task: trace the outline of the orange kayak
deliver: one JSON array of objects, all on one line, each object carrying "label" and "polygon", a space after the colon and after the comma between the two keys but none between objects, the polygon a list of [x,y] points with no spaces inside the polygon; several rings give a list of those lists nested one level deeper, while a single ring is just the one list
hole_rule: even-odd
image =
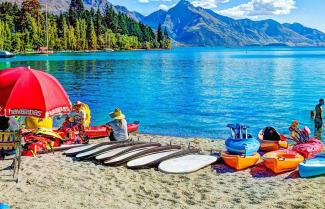
[{"label": "orange kayak", "polygon": [[275,173],[280,173],[290,171],[296,169],[299,164],[300,163],[304,161],[304,157],[297,153],[297,152],[291,150],[283,149],[285,150],[280,150],[269,152],[263,155],[264,165]]},{"label": "orange kayak", "polygon": [[279,148],[284,148],[284,149],[288,148],[288,144],[284,135],[279,134],[279,136],[280,140],[265,140],[263,136],[263,130],[261,130],[258,135],[258,139],[260,140],[260,150],[263,151],[273,151],[281,149]]},{"label": "orange kayak", "polygon": [[223,151],[221,155],[225,163],[226,164],[231,167],[237,170],[242,170],[252,166],[255,165],[260,158],[260,155],[257,153],[255,153],[251,156],[232,155],[227,152]]},{"label": "orange kayak", "polygon": [[288,148],[288,144],[287,141],[273,141],[265,140],[261,140],[260,146],[260,150],[263,151],[272,151],[279,150],[281,148],[286,148],[284,149]]}]

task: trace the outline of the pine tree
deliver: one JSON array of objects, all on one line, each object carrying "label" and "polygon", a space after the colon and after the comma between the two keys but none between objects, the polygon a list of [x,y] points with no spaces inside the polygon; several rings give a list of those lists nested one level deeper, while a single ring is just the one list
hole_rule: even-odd
[{"label": "pine tree", "polygon": [[87,25],[85,20],[83,18],[80,22],[80,26],[81,38],[80,42],[81,44],[81,50],[84,50],[88,48],[87,33]]},{"label": "pine tree", "polygon": [[77,19],[78,19],[82,16],[84,11],[85,11],[84,7],[83,2],[82,0],[71,0],[68,15],[69,13],[69,24],[73,26],[77,25],[76,24]]},{"label": "pine tree", "polygon": [[162,48],[163,46],[161,45],[163,45],[162,41],[163,43],[163,35],[162,28],[161,24],[158,25],[157,36],[157,41],[159,44],[159,46],[157,47]]},{"label": "pine tree", "polygon": [[63,31],[62,42],[63,46],[62,46],[64,50],[67,50],[68,48],[68,41],[69,29],[65,19],[63,19]]},{"label": "pine tree", "polygon": [[93,21],[91,21],[90,30],[90,44],[89,44],[91,48],[92,49],[96,50],[97,48],[97,38],[94,26]]},{"label": "pine tree", "polygon": [[100,8],[98,8],[94,18],[94,25],[96,34],[99,35],[103,34],[104,32],[103,18],[101,13],[99,9]]}]

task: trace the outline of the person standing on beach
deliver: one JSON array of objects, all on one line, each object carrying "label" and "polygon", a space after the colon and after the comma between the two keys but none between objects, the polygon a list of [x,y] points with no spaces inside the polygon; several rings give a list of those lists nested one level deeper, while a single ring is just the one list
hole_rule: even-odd
[{"label": "person standing on beach", "polygon": [[315,133],[314,131],[315,138],[317,138],[321,140],[322,136],[323,117],[323,111],[324,99],[320,99],[318,104],[316,105],[315,110],[315,117],[314,121],[315,129]]},{"label": "person standing on beach", "polygon": [[114,120],[107,123],[112,129],[112,132],[110,136],[109,137],[111,141],[119,141],[128,140],[128,134],[127,125],[127,121],[125,120],[125,116],[119,108],[116,108],[114,112],[112,112],[109,114],[111,118],[115,119]]}]

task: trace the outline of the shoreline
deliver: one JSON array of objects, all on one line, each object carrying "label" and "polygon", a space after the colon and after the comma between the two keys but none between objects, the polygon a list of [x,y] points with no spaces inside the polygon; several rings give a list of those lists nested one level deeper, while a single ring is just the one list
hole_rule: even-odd
[{"label": "shoreline", "polygon": [[133,51],[158,51],[171,50],[174,48],[168,49],[158,48],[144,49],[141,48],[137,49],[109,49],[91,50],[79,50],[81,51],[65,50],[62,51],[48,50],[54,53],[42,53],[39,51],[21,52],[13,52],[17,55],[46,55],[60,53],[88,53],[105,52],[116,52]]},{"label": "shoreline", "polygon": [[[26,204],[30,208],[40,209],[47,208],[84,208],[89,209],[100,208],[129,209],[151,208],[156,209],[185,208],[241,208],[245,209],[270,208],[281,208],[285,209],[302,208],[323,208],[325,204],[323,196],[325,188],[320,185],[325,185],[325,176],[307,179],[299,178],[297,171],[289,172],[278,175],[274,175],[261,164],[243,171],[235,172],[221,162],[190,174],[175,175],[162,173],[153,168],[140,170],[131,170],[124,167],[108,167],[85,161],[75,161],[59,152],[55,152],[35,157],[22,157],[21,181],[17,184],[10,180],[11,176],[5,175],[8,171],[1,171],[0,184],[0,202],[10,203],[11,208],[26,208]],[[204,138],[187,138],[145,134],[139,134],[140,141],[148,141],[152,140],[165,144],[174,143],[186,147],[188,141],[193,141],[192,146],[202,149],[204,153],[208,153],[211,148],[219,150],[224,148],[224,140],[211,141]],[[0,161],[0,168],[4,167],[3,161]],[[133,140],[137,140],[137,136],[133,136]],[[92,142],[99,141],[104,139],[90,141]]]}]

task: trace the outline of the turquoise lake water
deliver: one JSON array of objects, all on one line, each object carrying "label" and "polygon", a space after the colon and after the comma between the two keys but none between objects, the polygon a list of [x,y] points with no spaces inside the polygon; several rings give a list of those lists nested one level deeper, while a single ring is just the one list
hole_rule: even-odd
[{"label": "turquoise lake water", "polygon": [[125,113],[129,122],[136,120],[141,122],[141,132],[146,133],[181,136],[196,136],[214,138],[225,138],[229,136],[229,132],[225,126],[229,123],[243,123],[250,126],[252,135],[256,135],[260,129],[266,126],[272,126],[286,133],[292,120],[297,119],[304,125],[310,126],[313,132],[313,124],[310,118],[310,112],[321,97],[325,97],[325,48],[250,47],[252,48],[178,48],[168,51],[138,51],[83,53],[61,53],[50,55],[32,55],[0,60],[0,69],[18,66],[30,66],[35,69],[42,69],[52,74],[62,83],[69,95],[72,102],[79,100],[88,103],[92,111],[92,124],[97,125],[105,123],[109,120],[108,113],[116,107],[120,107]]}]

